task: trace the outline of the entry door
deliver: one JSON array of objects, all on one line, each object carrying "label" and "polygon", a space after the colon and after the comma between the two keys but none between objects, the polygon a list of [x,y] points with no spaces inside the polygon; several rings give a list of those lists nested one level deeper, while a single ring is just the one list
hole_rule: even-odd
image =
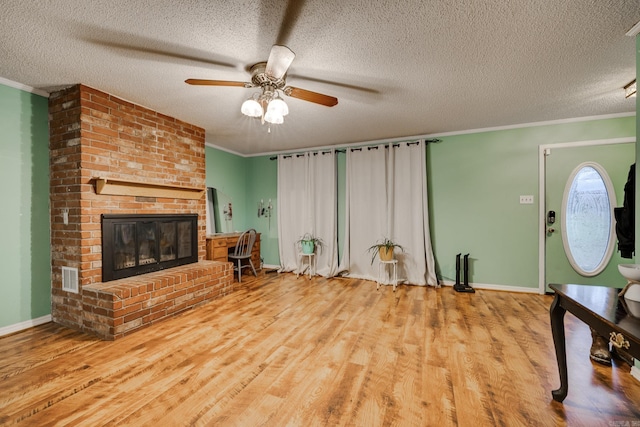
[{"label": "entry door", "polygon": [[546,198],[545,209],[545,222],[548,211],[555,211],[555,224],[546,224],[545,251],[545,282],[546,292],[550,291],[548,283],[559,283],[594,284],[615,287],[623,287],[626,282],[617,269],[617,265],[621,263],[631,263],[633,260],[621,258],[617,248],[617,239],[613,230],[615,242],[614,251],[610,261],[604,270],[595,276],[589,277],[579,274],[571,265],[564,248],[562,233],[564,225],[562,211],[563,197],[566,185],[573,171],[580,165],[586,162],[594,162],[603,167],[611,179],[615,193],[615,202],[614,207],[622,206],[624,198],[624,189],[630,166],[635,162],[635,143],[621,143],[617,144],[559,148],[550,148],[550,153],[545,156],[545,194]]}]

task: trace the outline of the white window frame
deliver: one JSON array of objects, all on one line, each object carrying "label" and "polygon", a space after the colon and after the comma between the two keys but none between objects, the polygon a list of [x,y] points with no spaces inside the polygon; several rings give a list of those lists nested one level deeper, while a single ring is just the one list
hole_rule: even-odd
[{"label": "white window frame", "polygon": [[[607,266],[611,259],[614,249],[616,240],[615,229],[615,225],[614,208],[616,204],[615,190],[612,182],[605,168],[595,162],[589,161],[580,164],[573,170],[566,183],[563,195],[562,206],[561,224],[563,247],[568,260],[573,269],[579,274],[586,277],[592,277],[601,273]],[[602,259],[596,268],[592,271],[586,271],[580,267],[573,257],[569,243],[567,233],[566,219],[567,205],[570,191],[575,178],[580,171],[586,167],[590,167],[596,170],[600,176],[605,186],[609,198],[610,216],[609,238],[606,250]]]}]

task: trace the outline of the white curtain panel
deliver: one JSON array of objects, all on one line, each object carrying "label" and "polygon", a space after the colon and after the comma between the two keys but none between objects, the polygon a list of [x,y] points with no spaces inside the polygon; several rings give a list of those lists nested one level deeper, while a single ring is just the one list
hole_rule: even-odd
[{"label": "white curtain panel", "polygon": [[296,242],[306,233],[310,233],[324,241],[323,249],[316,250],[316,273],[327,277],[334,276],[337,272],[337,206],[336,167],[335,150],[324,152],[278,156],[278,218],[279,248],[281,271],[296,271],[300,262],[299,253],[300,249]]},{"label": "white curtain panel", "polygon": [[345,234],[343,255],[340,267],[341,272],[347,270],[350,277],[375,280],[373,269],[377,267],[376,263],[372,266],[370,261],[371,257],[366,249],[387,233],[386,164],[385,160],[386,156],[384,145],[351,149],[347,149],[346,168],[346,193]]},{"label": "white curtain panel", "polygon": [[335,276],[338,272],[337,212],[337,167],[335,150],[311,153],[309,160],[309,186],[308,195],[311,212],[309,216],[310,220],[310,231],[324,242],[322,250],[316,250],[317,264],[317,273],[322,276],[329,277]]},{"label": "white curtain panel", "polygon": [[347,150],[347,202],[345,248],[345,254],[341,267],[349,271],[348,276],[373,280],[377,279],[378,265],[376,259],[371,266],[371,256],[366,250],[380,239],[388,237],[404,247],[405,252],[396,250],[399,281],[416,285],[427,285],[438,286],[436,275],[429,228],[426,168],[426,153],[424,140],[411,143],[401,143],[385,146],[368,147]]},{"label": "white curtain panel", "polygon": [[277,188],[278,199],[277,201],[278,223],[279,251],[281,271],[293,271],[297,269],[297,251],[295,243],[305,231],[308,213],[308,206],[306,202],[307,185],[308,155],[278,155]]},{"label": "white curtain panel", "polygon": [[409,284],[438,286],[433,255],[429,225],[427,189],[426,152],[424,140],[413,143],[402,143],[391,146],[388,150],[388,171],[389,229],[401,245],[405,248],[405,252],[399,252],[396,256],[398,260],[398,275],[406,280]]}]

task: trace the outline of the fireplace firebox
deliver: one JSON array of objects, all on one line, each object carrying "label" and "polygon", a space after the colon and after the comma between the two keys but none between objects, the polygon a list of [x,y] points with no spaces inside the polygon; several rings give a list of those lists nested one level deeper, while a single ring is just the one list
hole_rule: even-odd
[{"label": "fireplace firebox", "polygon": [[198,214],[102,214],[102,278],[103,282],[134,276],[186,264],[198,262],[197,231]]}]

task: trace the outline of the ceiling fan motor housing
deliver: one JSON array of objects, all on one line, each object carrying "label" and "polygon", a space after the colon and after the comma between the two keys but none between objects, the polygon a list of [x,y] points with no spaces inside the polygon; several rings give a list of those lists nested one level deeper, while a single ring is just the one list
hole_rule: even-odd
[{"label": "ceiling fan motor housing", "polygon": [[286,80],[286,73],[281,79],[275,79],[266,73],[266,62],[261,62],[253,65],[250,70],[251,74],[251,80],[253,84],[260,87],[271,86],[275,89],[281,89],[285,86]]}]

